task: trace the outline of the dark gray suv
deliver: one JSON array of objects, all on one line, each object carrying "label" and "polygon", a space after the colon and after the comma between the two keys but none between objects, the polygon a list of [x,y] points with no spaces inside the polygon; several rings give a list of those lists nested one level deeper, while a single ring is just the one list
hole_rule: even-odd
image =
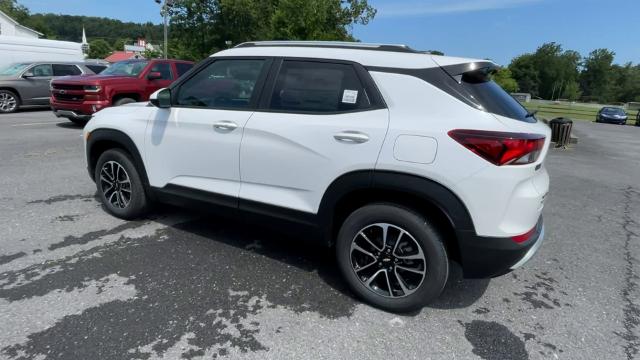
[{"label": "dark gray suv", "polygon": [[98,74],[108,66],[100,63],[76,62],[26,62],[13,64],[4,69],[0,70],[0,113],[10,113],[15,111],[22,106],[45,106],[49,105],[50,92],[50,81],[58,77],[71,75]]}]

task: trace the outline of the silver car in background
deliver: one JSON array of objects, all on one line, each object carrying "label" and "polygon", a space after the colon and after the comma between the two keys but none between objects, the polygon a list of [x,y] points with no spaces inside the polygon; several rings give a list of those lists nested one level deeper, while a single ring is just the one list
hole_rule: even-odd
[{"label": "silver car in background", "polygon": [[22,106],[48,106],[50,94],[50,81],[55,78],[72,75],[90,75],[97,74],[107,68],[106,64],[94,62],[25,62],[23,63],[17,63],[0,70],[0,114],[5,113],[12,113]]}]

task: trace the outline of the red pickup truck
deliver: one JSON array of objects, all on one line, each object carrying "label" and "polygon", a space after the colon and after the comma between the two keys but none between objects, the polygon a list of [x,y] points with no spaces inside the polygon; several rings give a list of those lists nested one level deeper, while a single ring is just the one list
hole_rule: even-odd
[{"label": "red pickup truck", "polygon": [[137,59],[123,61],[115,63],[98,75],[80,76],[69,76],[53,80],[50,86],[51,93],[50,104],[57,117],[65,117],[76,123],[84,124],[91,118],[92,114],[106,107],[123,105],[128,103],[146,101],[152,93],[161,88],[167,87],[174,81],[193,67],[193,62],[174,60],[147,60]]}]

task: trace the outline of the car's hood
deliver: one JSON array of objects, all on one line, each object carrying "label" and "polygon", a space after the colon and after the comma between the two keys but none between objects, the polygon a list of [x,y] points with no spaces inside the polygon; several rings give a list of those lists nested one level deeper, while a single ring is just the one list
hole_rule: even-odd
[{"label": "car's hood", "polygon": [[106,83],[129,82],[138,78],[129,76],[105,75],[99,75],[91,75],[69,76],[64,77],[60,78],[54,80],[54,83],[66,83],[89,84],[102,84]]},{"label": "car's hood", "polygon": [[18,78],[14,76],[0,76],[0,81],[4,81],[15,80]]}]

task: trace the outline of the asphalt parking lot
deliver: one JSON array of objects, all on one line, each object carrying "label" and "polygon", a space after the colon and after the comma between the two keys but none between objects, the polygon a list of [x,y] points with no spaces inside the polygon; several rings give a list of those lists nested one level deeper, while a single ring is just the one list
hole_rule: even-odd
[{"label": "asphalt parking lot", "polygon": [[80,128],[56,118],[48,111],[27,111],[0,117],[0,323],[0,359],[174,359],[178,358],[287,359],[627,359],[640,358],[640,278],[640,128],[580,122],[574,128],[581,142],[568,150],[552,150],[547,161],[552,186],[545,210],[547,240],[536,257],[524,267],[506,276],[489,280],[462,280],[456,268],[441,300],[418,313],[404,316],[381,312],[357,301],[347,290],[328,251],[277,232],[219,220],[210,216],[171,208],[161,208],[148,219],[127,223],[105,214],[95,197],[95,189],[85,170]]}]

